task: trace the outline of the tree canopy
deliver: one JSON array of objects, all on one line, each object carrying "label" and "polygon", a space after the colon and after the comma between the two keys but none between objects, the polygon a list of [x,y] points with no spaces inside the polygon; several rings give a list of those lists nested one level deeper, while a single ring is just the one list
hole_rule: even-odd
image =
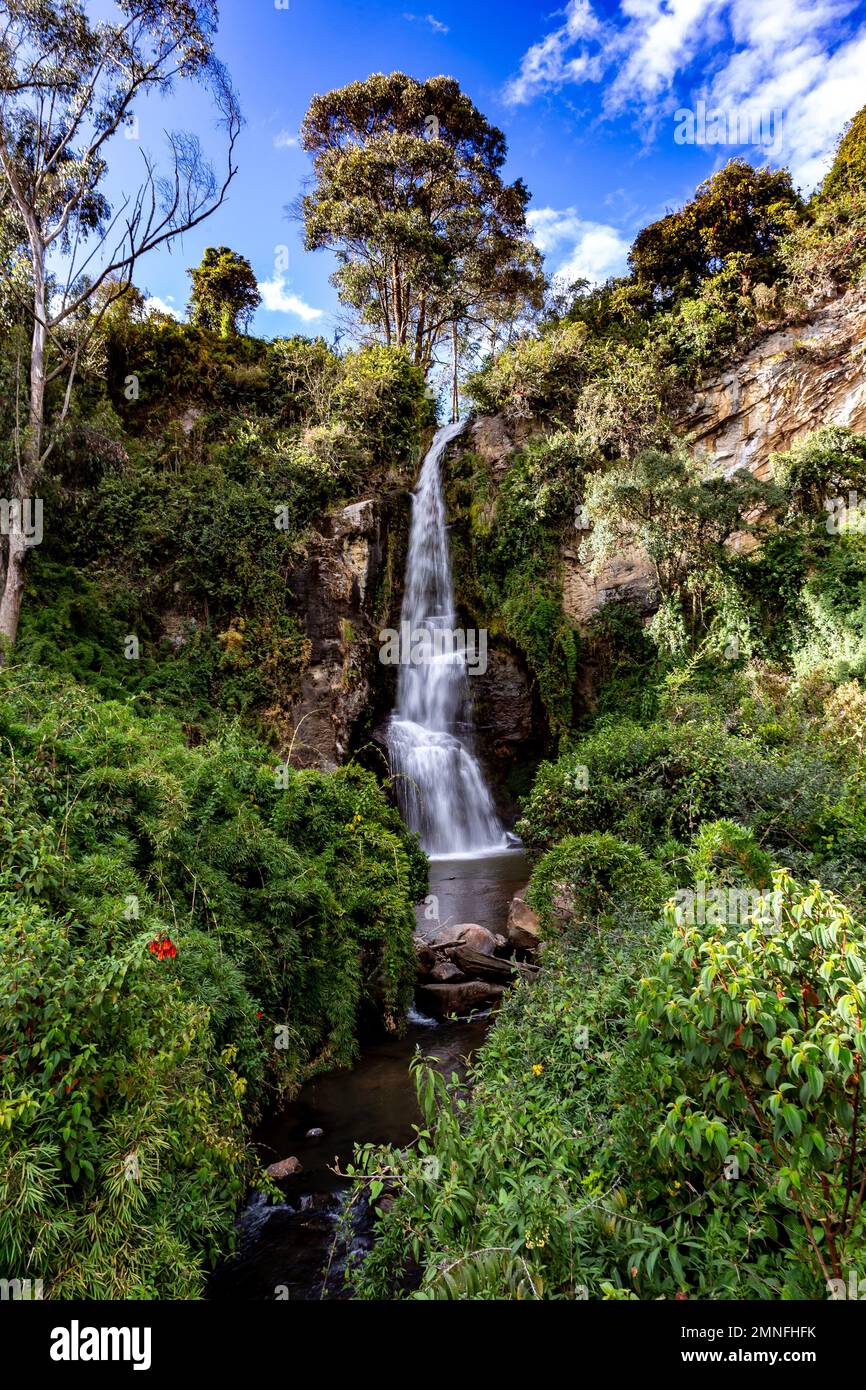
[{"label": "tree canopy", "polygon": [[527,303],[540,304],[543,291],[540,256],[528,237],[525,215],[530,195],[521,179],[507,185],[500,174],[507,153],[504,135],[484,118],[453,78],[441,76],[420,82],[402,73],[378,74],[313,99],[303,124],[301,141],[314,160],[315,186],[300,200],[308,249],[331,248],[340,263],[333,279],[341,298],[389,344],[408,347],[416,364],[429,368],[437,343],[461,327],[482,331],[516,316]]},{"label": "tree canopy", "polygon": [[218,332],[224,337],[237,333],[241,327],[247,327],[261,300],[256,279],[249,261],[243,256],[223,246],[218,248],[208,247],[199,266],[188,271],[192,281],[189,309],[190,321],[199,327]]},{"label": "tree canopy", "polygon": [[773,269],[775,246],[803,205],[787,170],[756,169],[743,158],[735,158],[699,186],[694,197],[681,208],[640,231],[629,252],[629,263],[636,280],[647,287],[662,304],[693,292],[705,280],[725,267],[733,256],[740,255],[744,272],[753,282],[767,277]]}]

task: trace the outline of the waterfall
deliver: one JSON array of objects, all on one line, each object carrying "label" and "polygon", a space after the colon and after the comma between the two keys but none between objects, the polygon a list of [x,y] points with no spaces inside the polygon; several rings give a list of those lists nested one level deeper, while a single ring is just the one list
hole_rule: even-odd
[{"label": "waterfall", "polygon": [[388,722],[387,740],[400,808],[409,827],[419,833],[423,847],[432,856],[475,853],[507,848],[509,841],[498,818],[480,765],[473,750],[472,715],[466,652],[454,640],[456,618],[440,464],[448,444],[462,431],[463,421],[439,429],[425,458],[413,500],[401,630],[422,654],[419,660],[408,660],[405,645],[401,652],[396,707]]}]

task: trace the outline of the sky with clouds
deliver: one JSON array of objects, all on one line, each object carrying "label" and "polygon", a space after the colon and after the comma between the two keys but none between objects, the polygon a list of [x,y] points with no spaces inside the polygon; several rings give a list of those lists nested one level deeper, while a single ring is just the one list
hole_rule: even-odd
[{"label": "sky with clouds", "polygon": [[[310,163],[297,138],[311,96],[380,71],[403,70],[419,78],[444,73],[455,76],[486,116],[505,131],[509,148],[508,177],[523,177],[531,192],[531,232],[552,274],[597,281],[623,271],[628,247],[639,228],[690,197],[698,183],[736,153],[772,166],[787,165],[804,193],[821,181],[844,123],[866,102],[866,0],[568,0],[563,7],[527,0],[434,0],[432,9],[409,9],[388,0],[221,0],[219,51],[238,87],[246,122],[237,150],[240,169],[226,204],[179,246],[154,254],[139,266],[138,279],[159,306],[182,315],[188,294],[187,267],[197,263],[207,245],[228,245],[250,258],[264,299],[253,329],[267,337],[300,332],[333,336],[338,305],[328,278],[335,265],[328,253],[304,253],[301,227],[286,213],[310,176]],[[137,139],[116,141],[109,188],[114,195],[132,186],[143,151],[157,153],[166,127],[195,129],[216,159],[219,149],[203,94],[191,89],[141,107]],[[113,6],[94,0],[92,10],[103,14]]]}]

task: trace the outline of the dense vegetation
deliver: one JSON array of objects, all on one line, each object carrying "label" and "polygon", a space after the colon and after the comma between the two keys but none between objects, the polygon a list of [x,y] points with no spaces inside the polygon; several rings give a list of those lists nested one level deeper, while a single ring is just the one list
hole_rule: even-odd
[{"label": "dense vegetation", "polygon": [[[452,81],[392,74],[315,98],[302,131],[317,177],[303,204],[309,248],[336,249],[341,299],[357,311],[364,345],[340,353],[321,340],[247,337],[259,290],[244,255],[221,245],[193,269],[189,324],[150,310],[129,279],[139,251],[94,280],[72,276],[65,292],[40,279],[70,189],[81,241],[105,228],[103,138],[90,159],[68,149],[31,208],[0,201],[0,468],[8,494],[25,478],[62,520],[29,555],[19,628],[25,549],[6,538],[3,565],[16,597],[0,661],[0,1268],[45,1281],[49,1297],[196,1297],[231,1238],[233,1215],[247,1187],[263,1181],[249,1150],[250,1126],[317,1069],[352,1062],[365,1021],[399,1031],[413,990],[413,906],[426,892],[426,860],[393,807],[390,784],[351,762],[330,774],[292,768],[293,701],[312,652],[292,580],[322,514],[350,500],[410,485],[435,416],[424,374],[446,346],[455,372],[482,328],[494,349],[467,385],[480,412],[503,414],[522,440],[501,469],[463,447],[449,473],[460,608],[522,660],[544,719],[543,756],[517,823],[534,865],[528,894],[545,940],[539,978],[510,990],[467,1088],[451,1087],[419,1058],[415,1070],[424,1119],[412,1146],[359,1153],[356,1199],[370,1195],[377,1218],[373,1251],[349,1276],[360,1298],[818,1298],[866,1258],[863,1020],[866,957],[866,535],[860,525],[828,527],[828,504],[866,490],[866,438],[830,424],[773,462],[771,483],[694,462],[675,419],[702,380],[772,327],[799,321],[818,297],[862,285],[866,254],[866,116],[853,120],[823,187],[805,203],[787,176],[734,160],[633,243],[629,274],[596,288],[543,289],[521,181],[503,184],[504,140]],[[165,6],[141,3],[141,48],[130,53],[123,33],[60,24],[58,6],[22,0],[16,10],[35,51],[56,49],[63,111],[102,79],[102,49],[144,65]],[[561,553],[567,545],[596,573],[610,556],[634,547],[649,557],[652,613],[612,602],[579,632],[564,609]],[[207,79],[233,135],[239,114],[213,50],[213,6],[168,6],[169,37],[190,44],[188,74]],[[24,103],[8,159],[38,172],[47,146]],[[90,111],[105,141],[132,117],[125,86]],[[58,314],[30,381],[34,289]],[[430,210],[429,177],[449,191],[445,218]],[[21,213],[33,211],[40,229],[28,262]],[[173,226],[192,225],[209,198],[173,213]],[[5,91],[17,57],[9,44],[0,53]],[[37,60],[20,90],[49,81]]]},{"label": "dense vegetation", "polygon": [[371,775],[351,766],[333,775],[285,769],[278,778],[273,756],[231,724],[198,748],[189,748],[177,723],[162,713],[140,720],[125,701],[108,701],[23,662],[5,670],[0,687],[0,822],[3,1052],[0,1115],[0,1241],[7,1267],[44,1279],[53,1297],[189,1297],[201,1293],[205,1271],[228,1238],[237,1201],[255,1172],[246,1148],[246,1127],[265,1101],[293,1090],[309,1069],[351,1061],[364,1008],[396,1025],[411,997],[414,975],[412,903],[425,891],[425,861]]},{"label": "dense vegetation", "polygon": [[[699,191],[694,202],[637,238],[629,278],[581,295],[544,330],[493,360],[471,385],[481,407],[530,421],[533,431],[495,487],[481,457],[463,456],[452,484],[452,503],[463,511],[463,586],[524,651],[550,718],[555,755],[540,767],[517,827],[534,859],[528,895],[545,938],[539,981],[512,988],[471,1074],[472,1090],[450,1088],[419,1057],[415,1075],[424,1120],[410,1150],[361,1149],[357,1189],[377,1206],[379,1240],[352,1278],[359,1297],[480,1298],[822,1298],[866,1258],[863,1007],[866,1003],[866,702],[864,652],[866,541],[855,510],[846,526],[828,524],[841,499],[863,494],[866,438],[829,426],[774,461],[772,484],[697,468],[672,435],[670,413],[684,387],[748,342],[760,324],[795,316],[808,276],[841,292],[863,276],[863,113],[848,130],[825,188],[803,207],[783,173],[767,179],[736,162]],[[578,508],[584,561],[595,568],[624,545],[639,545],[649,558],[656,587],[650,622],[625,601],[605,607],[580,635],[580,653],[597,675],[593,701],[576,701],[564,660],[559,557]],[[719,194],[751,210],[726,222],[723,249],[702,239],[720,223],[712,203]],[[542,611],[552,609],[538,647],[514,614]],[[830,229],[844,221],[850,235],[842,252]]]}]

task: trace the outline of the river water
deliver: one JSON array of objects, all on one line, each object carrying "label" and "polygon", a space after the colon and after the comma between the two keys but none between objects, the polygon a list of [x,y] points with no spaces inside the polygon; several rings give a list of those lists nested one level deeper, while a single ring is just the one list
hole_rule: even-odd
[{"label": "river water", "polygon": [[[409,1071],[410,1060],[419,1049],[444,1073],[465,1076],[467,1062],[482,1043],[489,1021],[486,1016],[436,1025],[413,1014],[404,1037],[366,1045],[356,1066],[319,1075],[304,1086],[295,1101],[268,1122],[255,1137],[263,1164],[290,1156],[298,1157],[304,1170],[282,1186],[285,1200],[276,1204],[255,1196],[237,1221],[238,1253],[221,1267],[212,1281],[211,1298],[246,1300],[348,1298],[343,1274],[346,1254],[341,1241],[336,1244],[337,1224],[349,1185],[332,1171],[350,1162],[356,1142],[403,1144],[411,1140],[419,1115]],[[430,871],[430,894],[436,897],[442,922],[476,922],[495,932],[503,930],[511,898],[527,881],[525,856],[518,848],[496,854],[432,861]],[[354,1252],[362,1254],[369,1241],[369,1228],[361,1222],[353,1237]],[[310,1129],[322,1129],[321,1137],[306,1137]]]}]

